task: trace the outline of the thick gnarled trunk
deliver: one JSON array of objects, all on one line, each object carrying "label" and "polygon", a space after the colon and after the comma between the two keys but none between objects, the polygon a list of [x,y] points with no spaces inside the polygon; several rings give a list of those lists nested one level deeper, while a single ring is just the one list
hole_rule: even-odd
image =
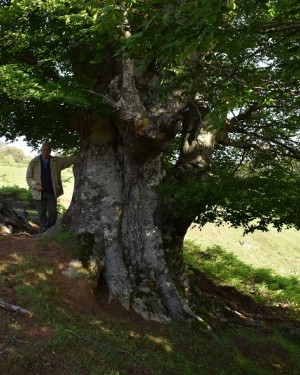
[{"label": "thick gnarled trunk", "polygon": [[161,180],[161,153],[157,151],[150,153],[135,152],[135,147],[140,147],[142,142],[136,142],[135,136],[124,134],[123,144],[118,146],[116,141],[103,144],[89,143],[81,152],[74,168],[75,184],[73,199],[67,215],[70,225],[84,246],[88,244],[99,265],[99,276],[105,279],[109,292],[109,301],[119,301],[127,310],[131,308],[146,319],[162,322],[167,321],[172,317],[181,318],[191,317],[199,319],[190,309],[184,296],[187,286],[182,259],[182,248],[183,234],[176,234],[176,227],[162,222],[162,210],[156,189]]},{"label": "thick gnarled trunk", "polygon": [[[95,87],[99,94],[115,111],[114,115],[103,118],[99,114],[84,112],[75,114],[71,121],[73,128],[79,132],[83,141],[79,157],[74,167],[75,185],[73,200],[65,218],[77,235],[85,249],[88,248],[99,264],[99,276],[105,279],[109,292],[109,300],[121,303],[125,308],[134,310],[145,318],[162,322],[174,317],[199,319],[189,307],[186,299],[188,284],[184,269],[182,250],[184,235],[191,222],[173,215],[171,207],[164,206],[156,190],[162,179],[161,153],[168,151],[171,143],[181,127],[183,116],[182,111],[186,109],[187,99],[183,100],[178,92],[174,92],[166,102],[152,99],[158,80],[158,73],[151,70],[135,75],[135,61],[125,58],[119,65],[119,70],[111,73],[107,79],[108,84],[105,88]],[[83,80],[86,73],[81,73]],[[94,78],[100,82],[102,78]],[[186,161],[182,160],[183,168]]]}]

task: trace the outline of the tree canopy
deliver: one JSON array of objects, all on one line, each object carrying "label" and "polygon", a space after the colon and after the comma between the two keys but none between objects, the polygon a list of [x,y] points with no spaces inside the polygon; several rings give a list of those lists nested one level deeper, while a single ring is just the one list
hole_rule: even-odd
[{"label": "tree canopy", "polygon": [[[189,112],[182,112],[183,122],[190,115],[190,122],[205,124],[205,129],[216,135],[209,165],[199,162],[199,155],[204,149],[197,146],[196,127],[179,127],[170,150],[165,153],[165,165],[172,177],[161,189],[167,200],[180,211],[184,210],[202,224],[208,221],[226,220],[235,225],[243,224],[248,230],[265,229],[271,221],[279,230],[285,224],[300,228],[299,201],[299,78],[300,6],[297,0],[262,1],[222,0],[203,1],[199,0],[166,1],[162,0],[138,1],[52,1],[38,0],[34,2],[1,0],[0,17],[0,76],[1,88],[0,135],[11,139],[24,134],[31,145],[36,145],[43,139],[48,139],[57,147],[71,148],[79,145],[80,135],[72,129],[72,115],[81,110],[92,111],[112,117],[117,116],[119,107],[107,90],[117,84],[103,68],[103,62],[109,59],[117,67],[134,58],[137,85],[146,86],[152,79],[151,88],[142,99],[144,108],[160,108],[160,103],[167,103],[170,95],[189,107]],[[189,144],[189,151],[185,152],[185,144]]]}]

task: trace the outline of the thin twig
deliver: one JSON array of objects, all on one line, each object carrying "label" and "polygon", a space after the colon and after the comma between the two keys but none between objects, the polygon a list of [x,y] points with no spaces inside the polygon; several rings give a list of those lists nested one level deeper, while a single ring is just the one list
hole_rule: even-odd
[{"label": "thin twig", "polygon": [[67,329],[64,330],[70,333],[84,341],[89,342],[93,344],[99,345],[107,348],[115,350],[122,353],[128,354],[134,358],[134,359],[138,361],[134,355],[131,352],[114,347],[106,345],[105,345],[102,343],[101,342],[88,339],[87,339],[83,337],[71,330]]}]

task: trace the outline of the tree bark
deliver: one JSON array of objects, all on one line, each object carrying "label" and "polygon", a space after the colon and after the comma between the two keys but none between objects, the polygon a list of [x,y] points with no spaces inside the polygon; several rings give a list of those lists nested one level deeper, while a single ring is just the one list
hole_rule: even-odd
[{"label": "tree bark", "polygon": [[127,309],[132,309],[146,319],[165,323],[172,318],[192,318],[202,321],[190,308],[186,299],[188,284],[183,265],[182,248],[184,235],[189,223],[177,233],[178,227],[173,223],[167,223],[163,220],[165,207],[161,204],[156,188],[162,180],[161,152],[150,144],[148,138],[139,136],[130,126],[126,127],[121,137],[117,126],[110,125],[110,137],[96,139],[91,136],[87,139],[74,167],[75,183],[73,198],[69,209],[64,219],[76,233],[83,247],[89,249],[89,253],[96,258],[99,266],[99,279],[104,278],[109,291],[109,301],[117,301]]},{"label": "tree bark", "polygon": [[[175,318],[191,318],[203,321],[193,313],[187,302],[188,282],[184,269],[182,250],[184,235],[191,222],[172,214],[172,207],[165,206],[163,200],[159,198],[156,188],[162,181],[164,172],[162,168],[162,152],[166,152],[180,128],[186,103],[181,97],[179,92],[174,92],[165,102],[153,96],[157,89],[159,73],[150,69],[137,74],[135,60],[124,59],[118,63],[113,58],[103,63],[108,69],[112,66],[111,61],[115,61],[117,69],[108,70],[107,86],[100,85],[102,78],[94,76],[98,84],[92,89],[115,110],[115,114],[107,119],[95,113],[76,113],[70,121],[73,128],[79,132],[83,141],[81,151],[74,167],[75,182],[73,198],[69,209],[64,218],[65,223],[71,227],[79,238],[85,255],[89,254],[95,257],[99,266],[99,279],[104,279],[108,288],[110,301],[117,301],[127,309],[132,309],[147,319],[162,322]],[[80,64],[80,75],[82,79],[89,73],[89,68]]]}]

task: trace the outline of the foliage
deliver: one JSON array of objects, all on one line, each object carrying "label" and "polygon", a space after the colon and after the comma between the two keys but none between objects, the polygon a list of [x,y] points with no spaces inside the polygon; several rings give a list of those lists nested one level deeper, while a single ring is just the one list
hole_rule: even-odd
[{"label": "foliage", "polygon": [[14,155],[8,154],[10,155],[0,155],[1,159],[1,161],[2,165],[6,166],[10,166],[14,165],[15,161],[15,160],[13,156]]},{"label": "foliage", "polygon": [[28,162],[28,158],[26,158],[24,151],[16,147],[10,146],[3,146],[4,147],[0,147],[0,161],[1,165],[9,166],[13,166],[15,163],[19,164]]},{"label": "foliage", "polygon": [[[137,18],[140,22],[123,48],[130,57],[145,56],[141,66],[155,63],[162,72],[161,78],[164,86],[159,88],[170,92],[170,87],[187,91],[189,95],[200,95],[203,102],[207,101],[211,110],[209,117],[213,127],[224,125],[227,113],[259,103],[261,110],[258,116],[264,121],[268,121],[267,116],[274,119],[282,118],[288,121],[294,116],[298,119],[297,106],[300,97],[296,94],[299,77],[298,61],[299,57],[295,52],[299,46],[298,24],[299,4],[294,0],[288,3],[284,0],[276,2],[213,1],[173,1],[168,2],[154,0],[146,2],[125,2],[129,8],[128,12],[129,24],[137,24]],[[280,24],[284,25],[285,33],[280,28]],[[281,115],[284,107],[285,115]],[[256,122],[254,117],[252,124]]]},{"label": "foliage", "polygon": [[238,172],[233,172],[237,167],[236,162],[226,159],[226,154],[214,160],[211,173],[205,180],[197,179],[188,179],[178,184],[164,184],[160,186],[159,190],[167,203],[172,205],[178,214],[187,214],[196,219],[193,220],[203,226],[208,222],[214,222],[219,225],[224,221],[230,223],[233,227],[244,226],[246,233],[252,232],[256,229],[267,231],[270,223],[280,231],[284,225],[293,226],[300,230],[299,211],[300,204],[299,197],[299,184],[300,176],[297,170],[292,174],[288,173],[290,161],[282,159],[281,163],[274,161],[270,155],[262,155],[256,156],[240,168]]},{"label": "foliage", "polygon": [[[299,8],[298,3],[294,0],[287,5],[285,0],[276,3],[232,1],[169,1],[153,0],[145,2],[124,1],[122,5],[110,0],[103,1],[100,7],[92,1],[85,4],[81,2],[54,1],[50,3],[40,0],[29,6],[26,1],[12,1],[9,6],[2,6],[0,16],[2,27],[2,42],[5,47],[1,55],[1,79],[3,83],[3,106],[10,103],[2,118],[13,116],[16,123],[17,102],[24,102],[24,107],[19,109],[37,129],[37,124],[32,116],[36,105],[40,115],[38,122],[53,120],[46,134],[54,134],[58,137],[57,130],[65,130],[58,121],[78,107],[92,108],[101,107],[101,98],[85,94],[83,89],[89,87],[89,81],[79,83],[74,74],[74,45],[78,46],[79,60],[87,58],[79,47],[89,44],[90,69],[103,59],[103,52],[109,43],[120,53],[124,51],[130,57],[144,56],[140,69],[154,63],[160,71],[163,85],[158,90],[185,87],[189,94],[200,93],[209,103],[214,112],[209,115],[214,127],[220,120],[223,124],[228,112],[258,102],[275,118],[284,107],[287,113],[285,120],[297,115],[289,112],[297,105],[298,96],[294,94],[299,77],[297,57],[294,53],[298,42],[295,21]],[[285,35],[270,29],[283,23],[288,31]],[[55,116],[57,121],[52,118],[51,107],[62,108]],[[33,139],[41,136],[29,129],[24,129]],[[195,53],[200,53],[200,60],[195,63],[191,57]],[[122,32],[130,31],[130,36],[125,38]],[[289,77],[285,76],[286,67],[288,62]],[[267,85],[267,80],[276,76],[278,81],[271,80]],[[14,29],[7,30],[13,23]]]}]

